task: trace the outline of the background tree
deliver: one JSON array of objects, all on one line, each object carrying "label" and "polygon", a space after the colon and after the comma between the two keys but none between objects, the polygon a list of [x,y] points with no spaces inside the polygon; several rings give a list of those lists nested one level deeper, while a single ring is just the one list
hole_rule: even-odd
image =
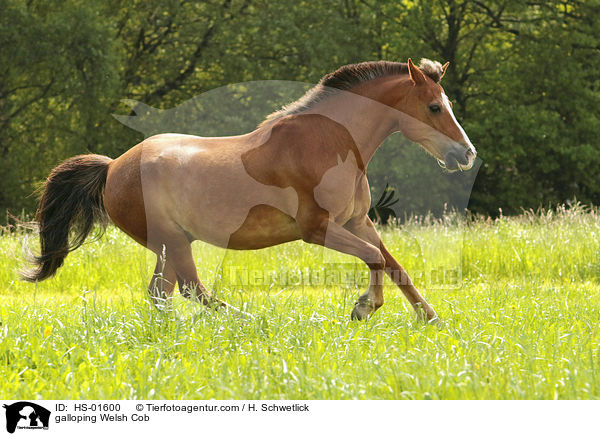
[{"label": "background tree", "polygon": [[1,0],[0,5],[0,171],[0,207],[9,207],[14,211],[24,207],[30,211],[35,200],[30,195],[37,182],[44,179],[49,168],[61,158],[83,150],[98,151],[94,132],[98,119],[106,109],[105,103],[111,100],[115,86],[117,60],[113,40],[98,11],[83,2],[76,7],[62,8],[62,2],[25,2]]},{"label": "background tree", "polygon": [[[80,1],[0,0],[0,173],[0,207],[15,212],[35,210],[34,188],[60,160],[78,153],[95,152],[116,157],[144,137],[119,123],[111,114],[132,114],[131,108],[121,103],[122,99],[133,99],[161,109],[170,109],[206,91],[229,84],[257,80],[287,80],[315,83],[325,74],[347,63],[381,59],[400,61],[425,57],[451,62],[443,84],[454,103],[454,111],[478,149],[483,165],[476,180],[469,207],[474,211],[495,214],[501,207],[506,214],[523,208],[560,203],[575,198],[584,202],[600,203],[599,101],[600,0],[575,1],[459,0],[329,0],[323,1],[209,0],[203,3],[184,0],[111,0],[97,4]],[[456,190],[456,176],[445,174],[416,147],[394,137],[377,154],[368,171],[377,196],[387,183],[396,188],[404,210],[441,212],[445,200]],[[277,108],[277,99],[260,103],[248,96],[241,103],[260,108],[257,116]]]}]

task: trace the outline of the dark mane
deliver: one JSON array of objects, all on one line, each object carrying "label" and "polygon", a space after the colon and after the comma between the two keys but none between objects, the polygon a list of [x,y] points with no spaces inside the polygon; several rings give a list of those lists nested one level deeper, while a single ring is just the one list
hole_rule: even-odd
[{"label": "dark mane", "polygon": [[[408,64],[388,61],[371,61],[355,64],[345,65],[323,77],[316,86],[307,91],[305,95],[296,101],[269,115],[262,124],[290,115],[302,112],[312,107],[329,96],[335,94],[337,90],[347,91],[362,83],[379,78],[394,75],[403,75],[408,74]],[[439,82],[443,73],[442,66],[439,62],[426,59],[421,59],[419,67],[425,74],[435,82]]]}]

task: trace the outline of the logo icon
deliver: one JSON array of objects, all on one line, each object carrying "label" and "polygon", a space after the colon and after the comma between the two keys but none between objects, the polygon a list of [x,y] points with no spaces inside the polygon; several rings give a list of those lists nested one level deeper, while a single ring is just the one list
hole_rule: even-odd
[{"label": "logo icon", "polygon": [[2,405],[6,410],[6,428],[9,433],[14,433],[17,428],[22,429],[48,429],[50,416],[51,412],[45,408],[34,403],[22,401],[23,402],[17,402],[10,405]]}]

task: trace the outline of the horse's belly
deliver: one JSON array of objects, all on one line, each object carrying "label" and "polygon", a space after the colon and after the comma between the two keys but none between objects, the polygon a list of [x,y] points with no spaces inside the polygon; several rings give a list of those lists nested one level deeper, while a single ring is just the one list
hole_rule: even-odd
[{"label": "horse's belly", "polygon": [[290,216],[278,209],[274,207],[262,204],[252,207],[242,225],[234,232],[230,235],[228,243],[228,248],[235,249],[254,249],[263,248],[299,239],[301,236],[299,228],[295,220]]},{"label": "horse's belly", "polygon": [[179,196],[178,209],[171,212],[179,226],[185,230],[194,238],[225,248],[243,249],[262,248],[300,238],[297,222],[291,217],[297,214],[297,201],[295,191],[290,188],[284,189],[253,184],[251,179],[242,182],[235,183],[215,182],[198,186],[194,194]]},{"label": "horse's belly", "polygon": [[203,241],[219,247],[239,250],[256,249],[263,248],[299,239],[301,235],[297,223],[291,216],[272,206],[261,204],[250,208],[245,218],[238,220],[240,224],[235,229],[226,225],[219,225],[219,221],[211,221],[205,220],[201,223],[197,223],[189,233],[195,239]]}]

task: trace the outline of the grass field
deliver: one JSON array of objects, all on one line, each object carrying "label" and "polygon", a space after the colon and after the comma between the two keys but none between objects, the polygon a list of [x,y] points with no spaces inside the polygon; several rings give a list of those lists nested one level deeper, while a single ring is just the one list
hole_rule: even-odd
[{"label": "grass field", "polygon": [[[255,315],[255,320],[241,321],[223,312],[215,313],[177,296],[174,313],[159,312],[147,301],[145,288],[155,259],[113,227],[102,239],[85,245],[69,256],[57,276],[36,286],[19,281],[15,272],[21,263],[22,233],[5,231],[0,239],[0,398],[59,399],[471,399],[600,399],[600,328],[600,214],[579,208],[494,220],[477,219],[463,227],[456,219],[413,221],[401,227],[382,229],[384,239],[445,323],[440,327],[418,323],[401,292],[386,280],[386,304],[366,323],[348,319],[355,298],[364,289],[351,273],[365,271],[353,259],[298,242],[259,251],[227,253],[195,242],[196,260],[201,275],[223,299]],[[301,281],[305,274],[312,277],[325,274],[325,280]]]}]

